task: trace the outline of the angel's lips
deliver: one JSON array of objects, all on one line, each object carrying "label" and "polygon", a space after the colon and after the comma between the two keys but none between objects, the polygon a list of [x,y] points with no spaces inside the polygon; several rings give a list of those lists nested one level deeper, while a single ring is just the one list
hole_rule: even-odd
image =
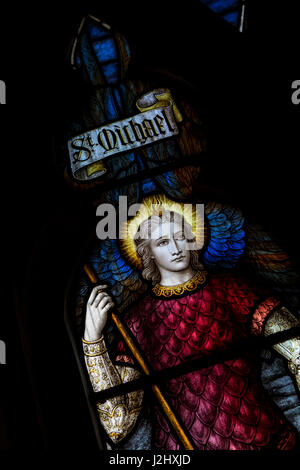
[{"label": "angel's lips", "polygon": [[172,262],[178,262],[182,261],[185,257],[186,256],[180,256],[182,257],[178,257],[172,260]]}]

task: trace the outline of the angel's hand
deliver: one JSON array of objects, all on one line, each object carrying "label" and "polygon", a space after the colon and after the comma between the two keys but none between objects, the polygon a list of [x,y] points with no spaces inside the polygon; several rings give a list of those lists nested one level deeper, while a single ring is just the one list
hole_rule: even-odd
[{"label": "angel's hand", "polygon": [[109,310],[114,306],[113,300],[104,290],[108,285],[99,285],[94,287],[87,302],[84,338],[87,342],[96,341],[101,338],[103,329],[105,327]]}]

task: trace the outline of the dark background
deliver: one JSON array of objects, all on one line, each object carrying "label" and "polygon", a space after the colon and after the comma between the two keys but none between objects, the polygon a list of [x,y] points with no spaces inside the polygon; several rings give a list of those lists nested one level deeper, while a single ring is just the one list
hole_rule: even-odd
[{"label": "dark background", "polygon": [[69,10],[46,2],[37,7],[23,3],[14,12],[12,6],[6,5],[1,12],[1,49],[0,78],[7,82],[7,106],[0,106],[1,138],[1,167],[2,263],[0,338],[7,343],[7,365],[0,365],[1,396],[0,409],[0,449],[97,448],[82,387],[64,322],[64,293],[77,256],[87,235],[96,225],[95,211],[87,197],[70,189],[55,165],[55,137],[60,136],[71,118],[69,110],[76,104],[76,90],[70,68],[65,58],[68,45],[83,15],[91,12],[126,35],[133,53],[133,64],[154,65],[183,77],[199,88],[201,106],[199,110],[205,126],[208,139],[208,155],[202,166],[202,184],[243,208],[246,214],[253,216],[275,235],[290,254],[297,268],[300,263],[298,234],[299,174],[297,165],[300,153],[299,132],[300,107],[291,104],[291,83],[299,77],[299,30],[295,8],[291,2],[251,1],[248,32],[242,35],[219,19],[197,1],[186,0],[182,2],[124,2],[110,5],[100,2],[95,6],[70,6]]}]

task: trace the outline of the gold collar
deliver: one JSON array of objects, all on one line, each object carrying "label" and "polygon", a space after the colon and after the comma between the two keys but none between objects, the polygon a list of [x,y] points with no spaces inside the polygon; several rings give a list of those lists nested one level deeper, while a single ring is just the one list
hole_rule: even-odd
[{"label": "gold collar", "polygon": [[169,298],[174,295],[181,295],[186,292],[191,292],[197,289],[198,286],[204,284],[207,278],[207,271],[199,271],[190,279],[184,283],[179,285],[173,286],[164,286],[157,283],[152,290],[156,296],[161,296]]}]

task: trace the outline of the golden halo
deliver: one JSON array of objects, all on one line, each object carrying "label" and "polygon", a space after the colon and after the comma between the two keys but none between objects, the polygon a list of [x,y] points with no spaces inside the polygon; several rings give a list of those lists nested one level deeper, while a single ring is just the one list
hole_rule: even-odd
[{"label": "golden halo", "polygon": [[205,229],[204,220],[196,216],[196,206],[188,203],[179,203],[172,200],[163,194],[159,194],[144,198],[142,202],[139,210],[133,218],[123,224],[120,230],[120,246],[122,251],[130,263],[134,265],[137,269],[142,270],[143,266],[142,261],[136,251],[136,246],[134,240],[136,234],[141,223],[149,218],[154,214],[159,215],[160,212],[164,211],[175,212],[182,216],[191,226],[193,234],[195,235],[196,243],[199,249],[203,247],[205,238]]}]

